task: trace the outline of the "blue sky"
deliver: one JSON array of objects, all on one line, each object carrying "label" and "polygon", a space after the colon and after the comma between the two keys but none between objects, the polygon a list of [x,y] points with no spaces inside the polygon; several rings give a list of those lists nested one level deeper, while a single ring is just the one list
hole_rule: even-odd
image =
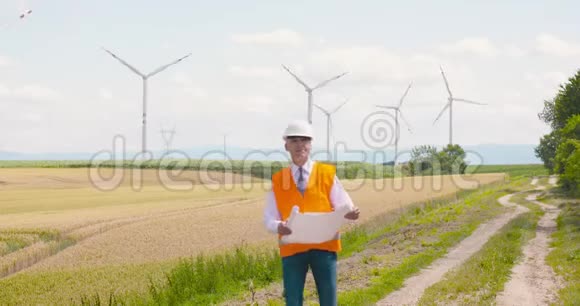
[{"label": "blue sky", "polygon": [[[161,148],[163,144],[159,129],[176,126],[175,148],[221,143],[223,133],[229,133],[228,142],[233,145],[259,147],[280,147],[280,133],[289,120],[306,117],[306,98],[303,89],[279,66],[286,63],[308,82],[314,82],[348,70],[348,75],[315,93],[315,102],[330,109],[348,97],[350,102],[334,116],[334,138],[357,148],[365,148],[360,136],[363,119],[376,110],[374,104],[395,104],[409,82],[414,82],[402,110],[411,125],[412,134],[403,127],[400,146],[409,147],[420,144],[445,144],[448,138],[448,118],[445,114],[435,126],[433,121],[446,102],[446,92],[437,66],[443,65],[455,96],[488,103],[484,107],[462,104],[454,107],[454,141],[461,144],[499,143],[534,143],[549,129],[535,117],[542,107],[542,101],[555,95],[558,85],[577,71],[580,54],[580,22],[575,15],[580,9],[578,2],[518,1],[358,1],[174,1],[169,2],[147,1],[0,0],[0,150],[30,152],[71,151],[97,151],[109,147],[115,133],[125,135],[129,149],[140,148],[141,84],[139,79],[101,50],[101,46],[108,48],[145,72],[192,51],[193,56],[150,80],[149,141],[151,149]],[[325,144],[324,116],[315,110],[314,121],[318,142]],[[31,8],[33,13],[20,21],[17,15]]]}]

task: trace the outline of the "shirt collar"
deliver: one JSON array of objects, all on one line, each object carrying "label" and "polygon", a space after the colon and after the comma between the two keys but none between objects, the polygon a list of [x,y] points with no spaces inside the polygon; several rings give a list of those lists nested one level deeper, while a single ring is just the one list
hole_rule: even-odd
[{"label": "shirt collar", "polygon": [[[309,174],[311,173],[314,162],[309,158],[305,164],[301,167],[304,169],[305,174]],[[299,170],[300,167],[295,164],[292,161],[291,165],[291,169],[293,174],[297,174]]]}]

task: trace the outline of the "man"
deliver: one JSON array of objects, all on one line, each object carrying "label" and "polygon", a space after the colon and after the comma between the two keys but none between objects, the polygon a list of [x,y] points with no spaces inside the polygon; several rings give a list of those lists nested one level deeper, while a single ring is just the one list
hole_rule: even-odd
[{"label": "man", "polygon": [[[336,170],[334,166],[315,162],[310,159],[311,144],[313,137],[312,127],[309,123],[302,121],[297,121],[288,125],[284,133],[285,149],[289,152],[292,162],[290,166],[272,175],[272,191],[267,194],[264,216],[264,223],[268,230],[279,235],[279,239],[284,235],[291,235],[291,229],[286,226],[286,221],[290,215],[293,206],[298,206],[301,213],[308,212],[330,212],[338,210],[346,205],[351,209],[344,217],[350,220],[357,220],[360,213],[336,177]],[[320,306],[333,306],[337,304],[337,274],[336,270],[337,254],[341,248],[339,233],[331,241],[315,244],[307,244],[295,243],[285,244],[280,241],[280,253],[282,258],[283,276],[286,306],[302,305],[305,280],[308,269],[312,270],[318,293]]]}]

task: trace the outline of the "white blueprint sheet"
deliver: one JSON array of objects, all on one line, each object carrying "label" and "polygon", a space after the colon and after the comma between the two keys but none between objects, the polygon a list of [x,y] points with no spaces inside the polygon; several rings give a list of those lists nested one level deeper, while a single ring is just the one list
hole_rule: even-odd
[{"label": "white blueprint sheet", "polygon": [[340,210],[327,213],[300,213],[298,207],[294,206],[290,216],[288,219],[287,226],[292,230],[292,234],[282,236],[282,243],[319,243],[328,241],[333,239],[343,224],[347,223],[348,220],[344,218],[344,215],[350,211],[349,207],[344,207]]}]

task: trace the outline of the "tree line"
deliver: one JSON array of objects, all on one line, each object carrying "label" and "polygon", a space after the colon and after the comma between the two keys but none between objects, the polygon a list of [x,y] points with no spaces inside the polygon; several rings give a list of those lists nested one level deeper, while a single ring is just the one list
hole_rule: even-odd
[{"label": "tree line", "polygon": [[559,184],[563,190],[573,196],[580,196],[580,70],[578,70],[574,76],[568,79],[565,84],[561,84],[558,92],[553,99],[544,101],[544,108],[538,115],[539,119],[548,124],[551,128],[551,132],[541,137],[540,143],[535,149],[536,156],[540,158],[550,173],[559,175]]}]

